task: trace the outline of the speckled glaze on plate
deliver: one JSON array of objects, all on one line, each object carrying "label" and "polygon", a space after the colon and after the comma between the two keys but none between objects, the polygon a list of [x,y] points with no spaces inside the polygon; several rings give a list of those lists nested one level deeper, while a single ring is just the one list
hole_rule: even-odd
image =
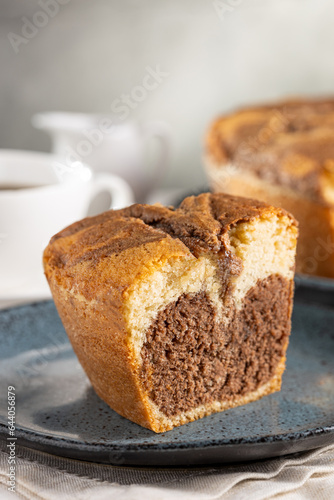
[{"label": "speckled glaze on plate", "polygon": [[52,301],[0,311],[0,375],[1,379],[0,420],[0,433],[7,439],[7,385],[16,387],[16,436],[22,445],[66,457],[117,465],[178,467],[238,462],[280,456],[315,448],[334,442],[334,286],[332,280],[297,279],[292,334],[287,357],[287,368],[283,378],[283,390],[256,402],[202,419],[162,434],[156,434],[125,419],[114,412],[95,394],[73,352]]}]

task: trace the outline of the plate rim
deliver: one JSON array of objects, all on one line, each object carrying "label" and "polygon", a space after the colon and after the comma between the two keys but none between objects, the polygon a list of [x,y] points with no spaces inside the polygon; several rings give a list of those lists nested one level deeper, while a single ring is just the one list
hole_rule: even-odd
[{"label": "plate rim", "polygon": [[[109,442],[86,442],[49,434],[30,429],[23,426],[16,426],[15,432],[18,444],[60,456],[82,460],[105,463],[112,465],[140,466],[163,466],[168,465],[165,457],[173,457],[173,464],[179,467],[186,465],[181,456],[181,461],[175,457],[176,452],[180,452],[186,455],[192,453],[197,456],[204,455],[210,450],[215,457],[219,452],[227,451],[227,457],[221,456],[218,463],[236,463],[275,457],[312,449],[322,446],[324,441],[334,443],[334,421],[332,424],[308,429],[264,436],[246,437],[227,439],[215,439],[214,437],[200,441],[170,441],[166,443],[154,443],[120,444]],[[306,288],[302,286],[298,289],[303,290],[296,302],[307,303],[307,293],[311,292],[313,298],[315,287],[308,282]],[[52,300],[45,300],[1,310],[0,314],[39,304],[45,304],[52,303]],[[8,438],[8,423],[0,417],[0,438]],[[328,305],[323,299],[324,294],[317,295],[315,302],[320,306]],[[320,283],[320,289],[330,294],[334,293],[334,283],[330,283],[329,290],[326,282],[325,291]],[[144,463],[140,463],[140,455],[150,450],[150,455]],[[211,462],[207,457],[203,463],[195,461],[197,465],[206,465],[217,462]],[[237,458],[239,450],[243,451],[243,459]],[[139,457],[132,457],[136,452]],[[288,452],[289,444],[292,449]],[[260,456],[255,456],[261,451]],[[107,455],[108,459],[102,459]],[[333,301],[330,308],[333,308]]]},{"label": "plate rim", "polygon": [[[297,436],[298,441],[309,437],[334,433],[334,422],[332,425],[303,430],[299,432],[291,432],[283,434],[277,434],[270,436],[254,438],[235,438],[227,440],[207,441],[193,441],[190,443],[185,442],[153,443],[142,444],[112,445],[109,443],[79,442],[72,439],[40,432],[23,427],[15,426],[15,434],[28,435],[44,438],[49,441],[69,443],[77,446],[78,450],[80,447],[109,448],[118,451],[122,449],[127,450],[149,449],[156,450],[200,448],[202,449],[221,446],[236,445],[253,445],[258,443],[271,445],[274,442],[292,441]],[[0,421],[0,436],[5,434],[6,422]]]},{"label": "plate rim", "polygon": [[[47,443],[30,439],[18,431],[16,444],[35,450],[65,458],[109,465],[113,466],[150,468],[173,467],[179,468],[192,467],[207,467],[215,465],[221,465],[247,463],[261,460],[276,459],[298,453],[310,451],[324,446],[334,444],[334,432],[322,432],[324,428],[319,428],[319,433],[300,437],[297,441],[293,439],[285,439],[273,442],[262,442],[233,444],[233,443],[194,447],[190,446],[182,448],[166,447],[162,446],[152,449],[148,446],[132,449],[127,447],[123,449],[113,449],[104,444],[95,445],[83,443],[81,447],[72,447],[70,441],[65,439],[43,436]],[[0,438],[3,438],[3,434],[0,426]],[[35,431],[28,431],[33,435]],[[62,442],[66,446],[59,446]],[[271,452],[275,447],[275,454]],[[149,449],[150,455],[146,454]]]}]

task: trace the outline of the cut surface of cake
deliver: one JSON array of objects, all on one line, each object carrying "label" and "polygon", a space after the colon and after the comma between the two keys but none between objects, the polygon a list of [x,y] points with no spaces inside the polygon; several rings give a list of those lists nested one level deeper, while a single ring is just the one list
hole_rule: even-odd
[{"label": "cut surface of cake", "polygon": [[213,191],[252,197],[283,208],[292,213],[299,223],[300,235],[298,241],[296,268],[297,272],[334,278],[334,100],[293,100],[246,108],[220,117],[209,128],[206,141],[205,166],[208,179]]},{"label": "cut surface of cake", "polygon": [[120,210],[110,211],[75,223],[53,237],[44,253],[44,268],[58,311],[73,347],[97,394],[113,409],[123,416],[156,432],[162,432],[210,414],[250,402],[280,389],[290,328],[297,229],[295,220],[285,211],[254,200],[226,195],[205,193],[199,196],[186,198],[177,209],[155,205],[136,205]]}]

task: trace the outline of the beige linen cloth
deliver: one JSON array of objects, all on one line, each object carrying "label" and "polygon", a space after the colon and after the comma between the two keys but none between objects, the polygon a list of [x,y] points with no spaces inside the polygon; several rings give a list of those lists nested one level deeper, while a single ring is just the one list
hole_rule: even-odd
[{"label": "beige linen cloth", "polygon": [[[285,499],[334,500],[334,444],[324,448],[287,457],[268,460],[255,463],[192,469],[146,469],[124,468],[66,459],[21,447],[16,446],[16,493],[8,492],[6,483],[8,470],[7,453],[0,450],[0,499],[8,500],[18,498],[30,499],[71,500],[81,499],[112,500],[188,500],[240,500]],[[2,441],[1,450],[6,450],[6,442]]]}]

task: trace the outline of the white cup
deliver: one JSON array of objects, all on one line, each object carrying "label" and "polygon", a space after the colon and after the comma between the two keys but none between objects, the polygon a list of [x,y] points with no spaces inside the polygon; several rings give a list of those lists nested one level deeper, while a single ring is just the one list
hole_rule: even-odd
[{"label": "white cup", "polygon": [[[34,126],[49,133],[52,139],[52,151],[56,154],[62,156],[68,164],[77,161],[88,163],[95,171],[107,171],[120,176],[126,180],[133,190],[137,202],[145,202],[148,195],[154,188],[158,186],[169,165],[170,147],[170,130],[166,123],[157,121],[139,124],[128,122],[122,122],[116,117],[91,114],[58,112],[50,112],[33,115],[32,122]],[[157,156],[153,161],[146,158],[149,146],[153,141],[158,142],[159,148]]]},{"label": "white cup", "polygon": [[63,165],[62,160],[51,154],[23,151],[0,150],[0,298],[13,297],[12,290],[17,295],[18,286],[25,288],[30,285],[35,287],[45,283],[42,267],[42,253],[50,238],[64,227],[86,216],[93,200],[102,192],[109,192],[112,202],[104,209],[126,207],[134,201],[131,190],[124,180],[110,174],[94,174],[88,166],[79,163],[73,164],[71,168]]}]

